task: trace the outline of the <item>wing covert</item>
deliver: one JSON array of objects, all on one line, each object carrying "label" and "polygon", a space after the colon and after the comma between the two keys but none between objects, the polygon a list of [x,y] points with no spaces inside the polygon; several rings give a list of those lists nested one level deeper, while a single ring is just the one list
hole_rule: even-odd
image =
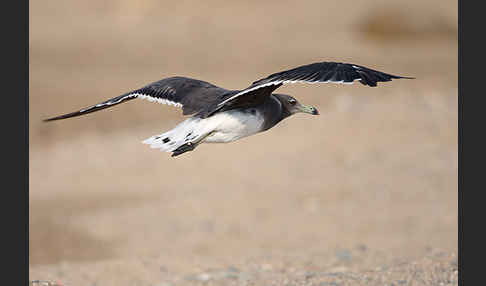
[{"label": "wing covert", "polygon": [[185,116],[199,112],[220,99],[220,98],[231,91],[228,90],[204,81],[182,77],[171,77],[150,84],[140,89],[133,91],[132,94],[137,94],[138,97],[152,101],[181,107]]}]

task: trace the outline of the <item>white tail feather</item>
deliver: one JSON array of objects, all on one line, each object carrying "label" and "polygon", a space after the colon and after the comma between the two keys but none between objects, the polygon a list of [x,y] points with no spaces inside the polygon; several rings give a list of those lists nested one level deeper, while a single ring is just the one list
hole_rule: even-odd
[{"label": "white tail feather", "polygon": [[198,124],[201,120],[198,118],[189,118],[181,123],[171,130],[162,134],[153,136],[141,142],[150,145],[151,148],[156,148],[162,150],[160,151],[172,152],[181,146],[187,143],[196,141],[200,138],[201,134],[198,134]]}]

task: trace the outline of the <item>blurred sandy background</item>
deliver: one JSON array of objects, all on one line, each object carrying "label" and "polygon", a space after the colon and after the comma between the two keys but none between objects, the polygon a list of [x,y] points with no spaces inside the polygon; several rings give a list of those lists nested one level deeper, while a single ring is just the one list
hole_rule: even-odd
[{"label": "blurred sandy background", "polygon": [[[30,2],[30,279],[61,281],[67,285],[367,285],[457,285],[457,1],[449,1],[219,1],[71,1],[49,0]],[[355,63],[389,73],[418,78],[379,84],[377,88],[354,85],[295,85],[279,88],[279,92],[295,95],[301,102],[318,107],[321,116],[296,115],[266,132],[228,144],[205,144],[177,158],[142,145],[141,140],[170,129],[183,119],[179,109],[138,100],[83,117],[46,124],[40,120],[94,104],[165,77],[179,75],[202,79],[229,89],[243,89],[253,81],[279,71],[318,61],[338,61]]]}]

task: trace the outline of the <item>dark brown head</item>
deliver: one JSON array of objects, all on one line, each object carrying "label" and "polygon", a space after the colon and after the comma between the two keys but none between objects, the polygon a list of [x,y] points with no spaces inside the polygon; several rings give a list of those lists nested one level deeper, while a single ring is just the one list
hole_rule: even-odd
[{"label": "dark brown head", "polygon": [[306,113],[314,115],[318,115],[319,113],[317,109],[315,107],[304,105],[300,103],[293,97],[288,95],[282,94],[272,94],[281,102],[282,106],[284,109],[288,114],[288,116],[293,115],[293,114],[303,112],[301,113]]}]

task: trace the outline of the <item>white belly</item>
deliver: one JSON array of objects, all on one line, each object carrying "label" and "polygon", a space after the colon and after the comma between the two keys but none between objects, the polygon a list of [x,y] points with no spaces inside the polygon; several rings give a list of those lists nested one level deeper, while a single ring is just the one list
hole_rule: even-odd
[{"label": "white belly", "polygon": [[207,118],[203,119],[196,117],[189,118],[179,124],[173,129],[159,135],[155,135],[143,141],[143,143],[148,144],[153,148],[158,148],[164,151],[172,152],[181,146],[190,142],[197,144],[205,142],[210,143],[224,143],[231,142],[250,135],[260,132],[262,129],[264,120],[262,115],[256,110],[245,112],[231,110],[225,112],[219,113]]},{"label": "white belly", "polygon": [[264,120],[262,115],[256,110],[253,112],[244,112],[233,110],[222,112],[223,113],[218,113],[208,118],[203,119],[205,127],[212,130],[212,134],[205,139],[204,142],[211,143],[225,143],[237,140],[244,137],[257,133],[261,130]]}]

